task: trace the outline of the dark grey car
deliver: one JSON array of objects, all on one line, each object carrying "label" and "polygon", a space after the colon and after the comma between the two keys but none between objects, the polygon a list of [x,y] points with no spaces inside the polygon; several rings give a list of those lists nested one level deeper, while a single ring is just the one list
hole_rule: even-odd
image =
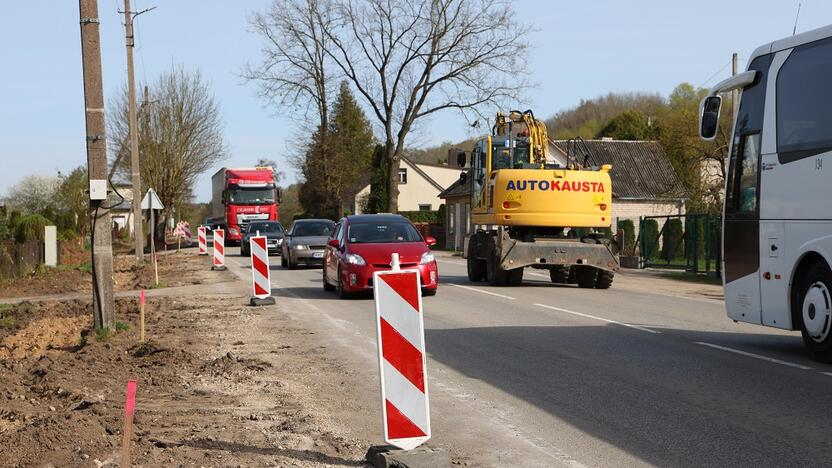
[{"label": "dark grey car", "polygon": [[296,268],[299,264],[312,265],[321,265],[328,240],[334,230],[335,223],[331,220],[321,219],[304,219],[295,221],[290,229],[286,232],[282,248],[281,266],[291,269]]},{"label": "dark grey car", "polygon": [[259,234],[267,237],[267,247],[269,254],[273,254],[280,255],[284,236],[284,229],[281,223],[274,221],[256,221],[249,224],[245,230],[241,244],[241,256],[251,256],[249,239],[253,236]]}]

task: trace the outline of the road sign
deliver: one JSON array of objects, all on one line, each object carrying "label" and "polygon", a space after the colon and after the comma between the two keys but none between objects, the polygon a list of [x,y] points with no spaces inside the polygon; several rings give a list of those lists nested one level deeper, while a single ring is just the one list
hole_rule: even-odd
[{"label": "road sign", "polygon": [[141,202],[141,208],[144,210],[161,210],[165,208],[155,191],[150,187]]},{"label": "road sign", "polygon": [[398,257],[394,253],[393,270],[375,272],[373,277],[376,314],[384,437],[388,444],[407,450],[415,448],[428,440],[431,436],[425,348],[424,343],[424,330],[419,272],[415,270],[398,270]]}]

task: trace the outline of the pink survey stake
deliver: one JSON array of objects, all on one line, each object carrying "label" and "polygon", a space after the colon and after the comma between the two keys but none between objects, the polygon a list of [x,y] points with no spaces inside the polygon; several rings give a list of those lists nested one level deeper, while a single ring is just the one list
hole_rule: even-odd
[{"label": "pink survey stake", "polygon": [[127,386],[127,391],[125,409],[125,416],[131,420],[134,413],[135,405],[135,400],[137,389],[137,381],[133,380],[129,380]]}]

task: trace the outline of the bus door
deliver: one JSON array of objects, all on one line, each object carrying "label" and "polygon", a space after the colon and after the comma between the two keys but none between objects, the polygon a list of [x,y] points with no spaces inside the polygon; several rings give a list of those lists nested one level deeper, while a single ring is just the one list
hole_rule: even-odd
[{"label": "bus door", "polygon": [[755,58],[748,70],[759,70],[757,80],[742,91],[739,109],[734,127],[734,133],[730,150],[724,207],[723,247],[724,261],[725,302],[728,316],[735,320],[761,324],[760,281],[760,226],[759,205],[760,159],[766,92],[767,74],[771,61],[770,55]]}]

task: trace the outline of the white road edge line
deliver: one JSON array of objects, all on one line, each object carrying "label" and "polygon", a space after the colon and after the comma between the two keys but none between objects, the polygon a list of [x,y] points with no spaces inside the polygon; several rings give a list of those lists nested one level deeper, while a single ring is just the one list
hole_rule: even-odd
[{"label": "white road edge line", "polygon": [[813,368],[805,365],[793,363],[769,357],[735,349],[714,344],[705,342],[694,342],[697,344],[720,350],[737,354],[762,360],[804,370],[812,370]]},{"label": "white road edge line", "polygon": [[556,307],[538,303],[533,305],[553,310],[586,318],[587,318],[618,325],[654,334],[661,334],[661,332],[659,331],[636,325],[621,322],[596,316],[591,315]]},{"label": "white road edge line", "polygon": [[513,297],[496,293],[482,289],[471,287],[461,285],[453,283],[449,283],[453,286],[464,289],[477,292],[494,296],[499,297],[510,300],[515,300],[515,298]]}]

